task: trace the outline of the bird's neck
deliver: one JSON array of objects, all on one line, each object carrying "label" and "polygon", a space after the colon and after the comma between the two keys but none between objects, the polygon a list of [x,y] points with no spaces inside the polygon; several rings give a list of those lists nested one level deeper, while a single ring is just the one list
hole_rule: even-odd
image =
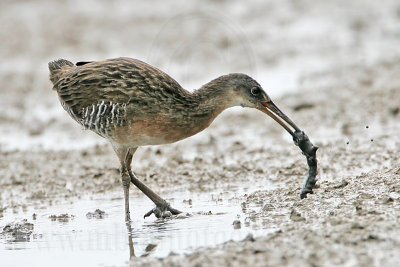
[{"label": "bird's neck", "polygon": [[239,105],[237,97],[234,90],[232,90],[229,81],[229,75],[225,75],[215,79],[204,85],[193,93],[192,96],[197,104],[199,110],[218,112],[218,114],[224,110],[231,107]]},{"label": "bird's neck", "polygon": [[228,108],[238,105],[238,102],[235,93],[227,83],[228,77],[222,76],[204,85],[200,88],[192,93],[186,92],[185,90],[181,96],[181,101],[174,106],[176,112],[173,112],[170,119],[173,123],[173,128],[180,128],[179,135],[174,139],[180,140],[193,135],[207,128],[221,112]]},{"label": "bird's neck", "polygon": [[[194,103],[193,108],[189,112],[191,118],[201,127],[206,127],[222,112],[226,109],[237,105],[235,96],[233,91],[229,89],[225,83],[220,79],[222,78],[218,78],[204,85],[199,89],[194,91],[191,95],[192,102]],[[200,124],[204,123],[204,125]]]}]

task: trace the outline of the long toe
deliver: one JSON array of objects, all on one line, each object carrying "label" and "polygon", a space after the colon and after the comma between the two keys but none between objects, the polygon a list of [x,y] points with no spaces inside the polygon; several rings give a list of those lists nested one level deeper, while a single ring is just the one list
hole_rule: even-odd
[{"label": "long toe", "polygon": [[172,217],[172,213],[168,210],[166,211],[165,211],[161,214],[162,218],[165,218]]},{"label": "long toe", "polygon": [[148,212],[144,215],[144,218],[148,217],[152,214],[154,214],[156,218],[166,218],[171,217],[174,215],[176,215],[182,213],[182,212],[178,210],[173,208],[167,203],[163,205],[158,205],[154,208]]}]

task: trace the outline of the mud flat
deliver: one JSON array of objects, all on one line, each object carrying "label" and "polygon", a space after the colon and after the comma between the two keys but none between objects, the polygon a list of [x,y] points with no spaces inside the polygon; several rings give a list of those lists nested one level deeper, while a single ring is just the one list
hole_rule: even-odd
[{"label": "mud flat", "polygon": [[[169,146],[154,148],[144,148],[137,160],[143,163],[137,167],[140,177],[159,192],[168,194],[179,188],[192,193],[218,189],[236,191],[231,185],[252,188],[250,184],[264,185],[264,190],[254,190],[238,197],[244,200],[240,205],[244,214],[240,221],[254,228],[277,229],[271,233],[239,242],[227,242],[212,248],[197,249],[188,254],[171,255],[161,259],[150,257],[134,257],[131,265],[166,266],[255,266],[275,265],[292,266],[348,265],[353,266],[395,266],[400,255],[400,233],[397,223],[400,216],[400,167],[399,160],[400,142],[399,138],[400,60],[395,59],[370,66],[354,66],[349,69],[334,70],[320,74],[307,81],[306,91],[287,95],[276,100],[311,137],[319,148],[319,163],[318,188],[305,199],[300,200],[299,191],[308,169],[303,157],[293,143],[279,127],[259,113],[245,112],[239,115],[227,112],[216,122],[206,137]],[[2,153],[2,203],[5,210],[29,206],[48,206],[66,199],[77,201],[84,195],[108,193],[120,187],[111,149],[105,145],[100,145],[95,148],[62,152],[37,151],[29,153],[16,151]],[[240,129],[229,124],[234,119],[239,123],[247,126],[253,134],[244,136],[240,134]],[[233,227],[230,221],[226,227]]]}]

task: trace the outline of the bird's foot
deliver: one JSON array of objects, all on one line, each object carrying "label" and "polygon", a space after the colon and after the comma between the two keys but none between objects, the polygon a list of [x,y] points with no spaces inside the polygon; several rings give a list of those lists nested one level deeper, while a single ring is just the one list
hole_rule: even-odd
[{"label": "bird's foot", "polygon": [[144,219],[152,214],[153,214],[158,218],[165,218],[173,216],[171,215],[176,215],[182,213],[182,212],[176,209],[172,208],[168,202],[164,201],[164,202],[160,204],[156,204],[156,207],[151,210],[144,215]]}]

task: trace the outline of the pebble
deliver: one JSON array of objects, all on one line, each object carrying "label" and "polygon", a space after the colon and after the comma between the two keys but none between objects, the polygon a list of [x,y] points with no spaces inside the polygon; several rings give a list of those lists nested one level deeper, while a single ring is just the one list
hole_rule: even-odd
[{"label": "pebble", "polygon": [[290,218],[291,220],[295,222],[305,221],[306,219],[304,217],[303,218],[301,214],[294,209],[291,211]]},{"label": "pebble", "polygon": [[234,220],[232,224],[234,229],[240,229],[241,228],[241,224],[240,220]]},{"label": "pebble", "polygon": [[94,218],[97,219],[102,219],[107,215],[106,212],[99,209],[97,209],[93,212],[88,212],[86,215],[87,218],[90,219]]},{"label": "pebble", "polygon": [[74,219],[75,216],[73,215],[71,215],[67,213],[63,214],[57,215],[50,215],[49,218],[51,221],[65,222],[69,222],[67,221]]},{"label": "pebble", "polygon": [[244,241],[248,241],[253,242],[255,241],[255,239],[252,233],[251,233],[247,234],[247,235],[244,240]]}]

